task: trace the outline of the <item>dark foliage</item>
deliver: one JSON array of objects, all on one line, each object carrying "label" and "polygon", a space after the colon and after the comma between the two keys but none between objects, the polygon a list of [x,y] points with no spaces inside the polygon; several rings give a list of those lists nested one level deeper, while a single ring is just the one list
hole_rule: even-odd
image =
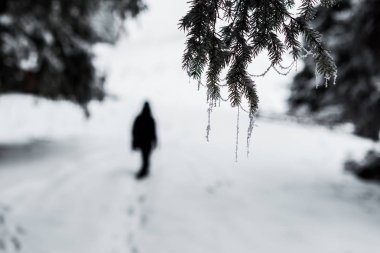
[{"label": "dark foliage", "polygon": [[[380,120],[380,35],[380,1],[366,0],[362,1],[344,1],[329,10],[321,10],[313,22],[314,26],[323,33],[327,41],[328,46],[332,51],[339,70],[336,86],[330,86],[325,88],[315,89],[314,72],[315,63],[305,60],[305,67],[295,78],[293,82],[290,100],[291,112],[303,115],[311,115],[322,121],[334,124],[345,122],[353,122],[355,134],[375,141],[379,141]],[[369,180],[380,180],[380,154],[372,149],[361,162],[348,161],[345,166],[347,170],[352,172],[362,179]]]},{"label": "dark foliage", "polygon": [[0,5],[0,94],[19,92],[54,99],[65,99],[76,103],[86,109],[86,104],[92,99],[102,100],[105,95],[103,85],[104,78],[97,75],[92,62],[91,45],[100,42],[115,42],[117,37],[100,30],[96,18],[102,17],[103,26],[110,30],[123,20],[135,16],[146,7],[140,0],[1,0]]},{"label": "dark foliage", "polygon": [[301,112],[318,117],[322,121],[330,121],[331,123],[352,122],[355,128],[355,134],[374,140],[379,140],[380,120],[380,88],[379,84],[380,54],[380,12],[380,1],[366,0],[356,3],[349,1],[344,1],[330,9],[322,9],[313,22],[314,26],[323,33],[339,69],[339,75],[337,79],[338,85],[315,89],[314,69],[315,63],[306,60],[304,69],[296,76],[293,82],[290,100],[291,112]]},{"label": "dark foliage", "polygon": [[[180,21],[180,26],[187,34],[186,48],[183,57],[183,67],[193,79],[201,81],[202,75],[206,75],[207,96],[211,106],[221,99],[220,90],[222,85],[228,86],[230,103],[234,107],[240,106],[244,97],[248,100],[251,119],[258,109],[258,97],[256,91],[255,84],[247,70],[248,65],[259,53],[266,51],[273,67],[281,67],[282,56],[288,51],[295,60],[300,57],[303,49],[300,42],[300,34],[304,37],[308,48],[316,63],[317,72],[327,79],[336,75],[337,70],[333,60],[322,43],[320,34],[309,26],[308,22],[313,19],[316,5],[320,3],[326,6],[332,5],[336,1],[330,0],[302,0],[297,13],[293,14],[289,11],[295,4],[293,0],[239,0],[235,1],[225,0],[192,0],[190,10]],[[224,69],[228,70],[225,78],[226,84],[223,84],[221,74]],[[280,35],[284,35],[283,41]]]}]

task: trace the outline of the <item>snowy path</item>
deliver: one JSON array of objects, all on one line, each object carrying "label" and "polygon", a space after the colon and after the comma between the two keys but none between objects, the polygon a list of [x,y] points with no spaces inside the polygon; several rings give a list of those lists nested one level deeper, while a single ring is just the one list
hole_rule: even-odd
[{"label": "snowy path", "polygon": [[[126,151],[125,140],[111,135],[85,137],[47,142],[42,141],[31,144],[2,148],[0,164],[0,201],[12,208],[9,213],[12,222],[23,227],[25,235],[20,236],[25,252],[55,252],[59,253],[88,252],[232,252],[333,252],[375,252],[380,250],[377,236],[380,231],[380,189],[372,185],[362,184],[340,170],[340,162],[344,157],[347,150],[361,150],[366,144],[348,136],[316,128],[306,128],[260,121],[255,131],[255,139],[250,160],[242,156],[238,164],[234,163],[233,148],[229,138],[218,138],[207,144],[196,130],[193,136],[184,136],[181,129],[170,128],[162,131],[161,148],[155,153],[152,179],[139,183],[134,181],[132,175],[139,162],[139,156]],[[193,129],[204,130],[195,124]],[[189,112],[186,117],[197,117]],[[121,129],[119,124],[114,133]]]},{"label": "snowy path", "polygon": [[77,141],[56,144],[52,143],[34,143],[31,148],[36,149],[40,152],[48,152],[48,156],[44,157],[39,154],[28,154],[33,151],[26,150],[15,159],[23,159],[26,154],[28,159],[8,164],[12,171],[7,171],[7,167],[1,166],[2,196],[1,201],[11,207],[11,214],[19,225],[23,227],[26,233],[23,243],[26,252],[108,252],[116,247],[117,253],[117,237],[124,235],[117,232],[121,231],[126,232],[127,223],[126,206],[130,203],[126,201],[129,193],[126,185],[133,186],[126,181],[128,171],[123,167],[116,167],[121,164],[114,150],[106,149],[100,143],[91,145],[91,141],[81,140],[92,148],[87,148]]}]

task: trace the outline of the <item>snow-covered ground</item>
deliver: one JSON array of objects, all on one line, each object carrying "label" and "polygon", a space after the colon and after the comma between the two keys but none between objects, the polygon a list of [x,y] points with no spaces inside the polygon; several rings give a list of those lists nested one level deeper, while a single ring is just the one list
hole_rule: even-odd
[{"label": "snow-covered ground", "polygon": [[[0,97],[0,217],[5,216],[5,223],[0,223],[0,237],[10,244],[14,236],[21,242],[22,252],[33,253],[122,253],[126,252],[157,253],[244,253],[248,252],[273,253],[281,252],[298,253],[355,253],[380,252],[379,234],[380,230],[380,189],[375,185],[361,183],[342,171],[342,163],[349,156],[359,156],[372,144],[347,134],[318,127],[307,127],[288,123],[259,120],[253,134],[250,157],[246,157],[245,131],[248,117],[241,112],[238,150],[239,160],[235,163],[236,111],[223,104],[212,113],[210,142],[206,142],[207,108],[203,91],[197,91],[195,83],[190,83],[180,64],[184,36],[177,28],[177,22],[186,9],[185,1],[149,1],[150,10],[135,24],[130,26],[128,38],[121,40],[115,48],[98,46],[98,65],[109,73],[108,86],[110,93],[119,95],[117,99],[91,104],[92,117],[87,121],[76,106],[63,102],[54,103],[45,100],[16,95]],[[159,147],[152,157],[152,176],[146,181],[136,182],[133,177],[141,158],[129,150],[131,124],[145,99],[150,99],[158,125]],[[261,97],[261,108],[265,111],[283,112],[287,78],[270,73],[268,77],[257,82]],[[267,67],[262,61],[253,65],[252,72],[259,73]]]}]

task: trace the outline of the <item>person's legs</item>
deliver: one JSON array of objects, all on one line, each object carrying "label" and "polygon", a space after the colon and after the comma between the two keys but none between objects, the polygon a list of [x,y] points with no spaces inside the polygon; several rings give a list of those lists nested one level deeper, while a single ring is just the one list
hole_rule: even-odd
[{"label": "person's legs", "polygon": [[138,179],[141,179],[149,175],[149,161],[151,150],[149,149],[141,149],[142,159],[142,166],[140,170],[136,175],[137,180]]}]

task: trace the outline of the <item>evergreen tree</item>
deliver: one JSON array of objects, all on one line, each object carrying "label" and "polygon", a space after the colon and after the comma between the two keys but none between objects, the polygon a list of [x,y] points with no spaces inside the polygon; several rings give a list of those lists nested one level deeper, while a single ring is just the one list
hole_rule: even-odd
[{"label": "evergreen tree", "polygon": [[338,85],[315,90],[316,84],[314,76],[314,70],[315,66],[313,62],[306,60],[304,69],[296,76],[292,84],[291,96],[289,100],[292,112],[304,113],[316,116],[323,121],[330,121],[331,123],[352,122],[355,128],[355,134],[375,140],[379,140],[380,120],[378,116],[380,109],[379,76],[380,58],[380,39],[378,35],[380,31],[380,1],[366,0],[361,2],[351,1],[345,1],[330,9],[322,9],[313,22],[314,27],[323,33],[339,69],[339,74],[337,81]]},{"label": "evergreen tree", "polygon": [[[303,115],[311,115],[322,121],[332,124],[349,122],[353,124],[355,134],[375,141],[379,141],[380,121],[380,85],[380,36],[380,1],[369,0],[357,1],[344,1],[329,10],[320,10],[312,25],[324,34],[327,44],[331,51],[339,69],[339,75],[337,79],[337,85],[324,88],[315,89],[314,68],[314,63],[306,60],[304,68],[293,80],[291,94],[289,101],[292,113],[297,113]],[[346,168],[355,171],[360,178],[380,178],[380,153],[371,150],[362,162],[358,163],[351,161],[347,163]]]},{"label": "evergreen tree", "polygon": [[[203,73],[206,78],[207,96],[210,107],[209,112],[221,98],[221,86],[227,86],[229,94],[228,99],[233,107],[239,107],[245,97],[249,104],[249,114],[251,121],[248,133],[249,137],[252,129],[253,118],[258,109],[258,97],[256,92],[255,83],[247,70],[248,66],[256,56],[266,50],[271,63],[270,67],[282,69],[291,68],[294,64],[288,67],[283,67],[281,63],[284,53],[290,53],[295,61],[302,56],[304,50],[300,42],[300,35],[304,36],[307,48],[307,53],[314,57],[316,64],[316,72],[327,80],[335,78],[337,71],[334,61],[323,44],[319,33],[308,25],[308,22],[314,18],[315,8],[319,3],[325,6],[332,6],[336,0],[300,0],[301,4],[295,15],[290,11],[295,5],[294,0],[239,0],[235,1],[227,0],[190,0],[191,6],[189,11],[180,21],[180,26],[187,34],[186,48],[183,57],[183,67],[187,72],[189,76],[201,82]],[[228,70],[223,84],[221,75],[224,69]]]},{"label": "evergreen tree", "polygon": [[36,95],[52,99],[65,99],[81,105],[87,113],[86,105],[92,99],[102,100],[105,95],[103,85],[104,78],[97,75],[92,62],[91,46],[99,42],[114,43],[117,38],[117,25],[122,25],[122,21],[129,17],[134,17],[146,7],[141,0],[7,0],[1,0],[0,5],[0,94],[12,93],[16,92]]}]

